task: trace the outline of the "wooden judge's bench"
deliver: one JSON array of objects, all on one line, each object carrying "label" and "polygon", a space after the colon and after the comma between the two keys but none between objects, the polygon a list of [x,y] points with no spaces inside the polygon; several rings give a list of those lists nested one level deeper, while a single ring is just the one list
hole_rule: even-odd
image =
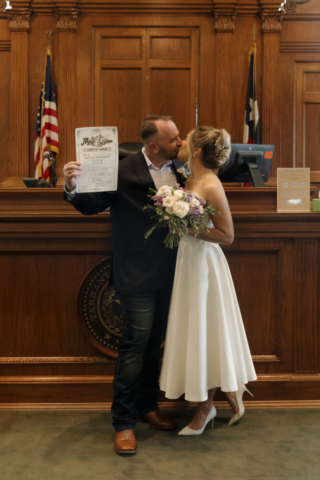
[{"label": "wooden judge's bench", "polygon": [[[78,290],[86,274],[111,252],[112,228],[108,212],[90,217],[81,215],[63,199],[63,184],[59,183],[56,189],[27,189],[19,178],[9,178],[0,185],[0,303],[1,307],[0,336],[0,408],[40,408],[101,409],[110,408],[115,359],[102,353],[91,344],[81,329],[77,309]],[[258,378],[250,387],[255,397],[248,399],[248,407],[257,408],[320,407],[319,313],[320,213],[282,214],[276,212],[276,183],[271,180],[265,188],[242,188],[236,185],[225,185],[234,220],[235,240],[231,246],[224,248],[232,273]],[[160,397],[168,408],[189,405],[182,400],[169,402]],[[226,407],[225,398],[219,395],[218,407]]]}]

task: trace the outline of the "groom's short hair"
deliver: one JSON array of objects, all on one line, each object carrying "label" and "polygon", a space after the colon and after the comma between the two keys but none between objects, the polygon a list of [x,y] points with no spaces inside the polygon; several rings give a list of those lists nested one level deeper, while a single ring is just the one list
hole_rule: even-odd
[{"label": "groom's short hair", "polygon": [[157,115],[148,115],[143,121],[143,122],[140,128],[140,134],[142,139],[144,143],[147,143],[149,139],[157,133],[158,133],[158,130],[155,122],[159,120],[165,121],[166,122],[171,121],[171,116]]}]

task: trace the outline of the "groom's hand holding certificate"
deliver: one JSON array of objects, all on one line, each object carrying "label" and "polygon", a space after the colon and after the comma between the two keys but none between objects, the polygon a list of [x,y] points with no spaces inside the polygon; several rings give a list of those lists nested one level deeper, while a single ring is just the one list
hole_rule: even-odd
[{"label": "groom's hand holding certificate", "polygon": [[77,162],[69,162],[64,166],[63,171],[64,176],[65,180],[65,187],[67,191],[71,193],[71,192],[75,191],[77,182],[77,176],[81,176],[82,168],[81,163]]},{"label": "groom's hand holding certificate", "polygon": [[70,192],[83,193],[108,192],[117,190],[118,171],[118,139],[116,127],[93,127],[91,128],[82,128],[76,129],[76,149],[77,161],[68,163],[64,168],[63,172],[65,177],[66,189]]}]

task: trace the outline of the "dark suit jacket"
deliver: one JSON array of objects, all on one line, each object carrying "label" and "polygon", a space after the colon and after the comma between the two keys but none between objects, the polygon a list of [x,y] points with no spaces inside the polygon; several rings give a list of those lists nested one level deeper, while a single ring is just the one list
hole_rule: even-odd
[{"label": "dark suit jacket", "polygon": [[[97,214],[110,207],[112,222],[113,250],[113,280],[116,289],[121,292],[149,292],[171,287],[173,282],[177,249],[170,249],[165,247],[163,241],[168,232],[168,229],[156,229],[146,241],[143,236],[153,225],[155,221],[150,218],[150,213],[141,209],[150,202],[147,196],[149,188],[156,188],[141,150],[139,153],[121,160],[119,164],[118,181],[118,188],[116,192],[106,192],[87,194],[76,194],[70,203],[80,212],[87,215]],[[174,170],[183,165],[182,161],[174,160],[173,165]],[[181,179],[176,171],[178,183]]]}]

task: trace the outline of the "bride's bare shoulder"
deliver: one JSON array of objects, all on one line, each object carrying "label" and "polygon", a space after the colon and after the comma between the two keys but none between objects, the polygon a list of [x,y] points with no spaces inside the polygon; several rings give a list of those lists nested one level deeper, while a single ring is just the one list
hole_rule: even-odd
[{"label": "bride's bare shoulder", "polygon": [[209,196],[215,195],[219,195],[224,194],[224,190],[221,182],[218,177],[215,175],[213,176],[207,177],[203,186],[203,190],[206,195],[211,195]]}]

